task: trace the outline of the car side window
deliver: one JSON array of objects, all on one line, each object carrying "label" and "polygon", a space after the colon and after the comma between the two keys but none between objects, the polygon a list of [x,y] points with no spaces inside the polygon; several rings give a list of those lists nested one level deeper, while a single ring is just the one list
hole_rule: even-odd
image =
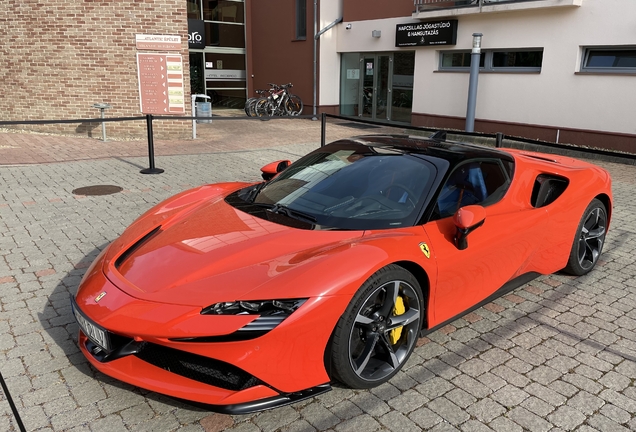
[{"label": "car side window", "polygon": [[433,217],[435,219],[444,218],[452,215],[460,208],[467,205],[479,204],[485,206],[492,204],[500,200],[508,188],[510,181],[501,163],[497,161],[482,160],[465,162],[454,169],[441,189]]}]

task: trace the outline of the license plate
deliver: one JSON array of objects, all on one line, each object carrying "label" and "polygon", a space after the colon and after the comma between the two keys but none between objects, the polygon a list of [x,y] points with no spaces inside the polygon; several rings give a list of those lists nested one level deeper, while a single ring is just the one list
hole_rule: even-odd
[{"label": "license plate", "polygon": [[107,331],[94,323],[82,313],[73,299],[72,304],[72,309],[77,322],[83,332],[92,342],[105,351],[110,351],[109,337]]}]

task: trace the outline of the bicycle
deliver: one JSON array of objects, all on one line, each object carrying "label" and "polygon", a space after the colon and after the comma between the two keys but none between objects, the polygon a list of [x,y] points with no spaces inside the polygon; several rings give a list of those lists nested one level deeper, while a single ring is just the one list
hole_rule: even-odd
[{"label": "bicycle", "polygon": [[245,103],[244,109],[247,116],[252,117],[256,116],[255,107],[256,103],[271,92],[268,90],[254,90],[260,96],[253,97],[248,99]]},{"label": "bicycle", "polygon": [[258,99],[254,108],[256,115],[260,117],[269,116],[282,116],[286,115],[293,116],[297,116],[301,114],[303,109],[303,104],[300,97],[289,92],[289,88],[294,86],[290,83],[280,86],[272,83],[268,83],[272,88],[269,96]]}]

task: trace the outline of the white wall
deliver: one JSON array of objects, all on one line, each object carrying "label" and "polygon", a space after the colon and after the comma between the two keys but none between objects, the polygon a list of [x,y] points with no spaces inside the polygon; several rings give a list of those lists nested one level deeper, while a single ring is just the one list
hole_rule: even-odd
[{"label": "white wall", "polygon": [[[441,47],[416,47],[413,113],[465,117],[466,111],[469,73],[437,72],[440,49],[471,49],[473,32],[484,33],[482,48],[510,48],[543,47],[544,53],[541,73],[480,73],[476,114],[479,119],[636,134],[636,75],[601,74],[575,74],[580,68],[581,46],[598,45],[636,45],[636,0],[584,0],[581,7],[551,8],[459,16],[457,45]],[[345,29],[346,23],[337,26],[337,51],[344,52],[399,51],[395,46],[395,25],[418,21],[408,18],[352,22],[350,31]],[[381,30],[383,36],[379,39],[370,37],[372,30]]]},{"label": "white wall", "polygon": [[[340,56],[337,49],[337,33],[338,29],[343,24],[338,24],[320,37],[319,46],[319,70],[318,75],[320,82],[318,100],[320,105],[339,105]],[[342,17],[342,0],[328,0],[319,2],[320,9],[318,31],[324,28],[336,20]]]}]

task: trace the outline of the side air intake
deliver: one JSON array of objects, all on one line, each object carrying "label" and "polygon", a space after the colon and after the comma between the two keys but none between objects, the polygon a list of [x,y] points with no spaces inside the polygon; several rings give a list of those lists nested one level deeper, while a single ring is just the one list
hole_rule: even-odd
[{"label": "side air intake", "polygon": [[535,179],[531,200],[532,207],[540,208],[548,205],[555,201],[566,189],[569,183],[569,180],[563,177],[546,174],[541,174]]}]

